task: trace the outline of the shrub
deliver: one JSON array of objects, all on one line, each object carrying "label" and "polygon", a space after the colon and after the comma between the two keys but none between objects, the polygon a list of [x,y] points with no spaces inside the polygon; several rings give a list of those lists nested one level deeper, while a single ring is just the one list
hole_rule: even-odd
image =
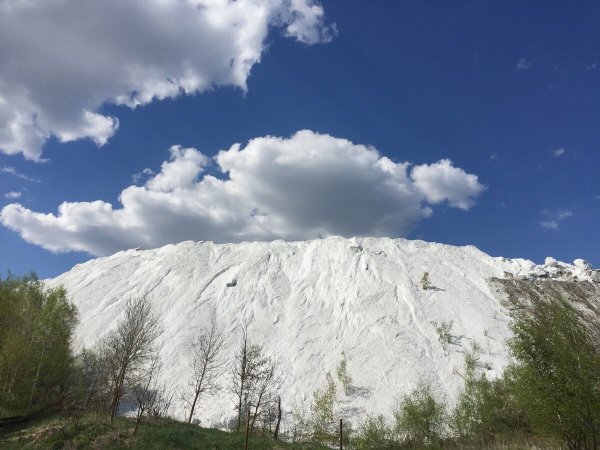
[{"label": "shrub", "polygon": [[478,371],[477,366],[478,359],[474,352],[470,352],[465,355],[464,385],[451,416],[449,423],[454,435],[462,441],[468,441],[481,445],[491,442],[499,435],[513,435],[529,432],[528,424],[523,414],[516,404],[513,396],[508,388],[507,382],[503,379],[489,380],[484,373]]},{"label": "shrub", "polygon": [[342,352],[342,357],[336,371],[338,380],[341,384],[345,395],[350,395],[350,389],[352,381],[352,378],[348,372],[346,356],[344,352]]},{"label": "shrub", "polygon": [[395,414],[396,424],[396,433],[400,436],[409,444],[419,447],[434,447],[439,446],[440,439],[445,429],[446,415],[446,407],[442,402],[437,400],[430,386],[423,385],[414,390],[411,394],[404,398]]},{"label": "shrub", "polygon": [[354,446],[359,450],[390,450],[400,448],[395,431],[386,421],[383,415],[377,416],[368,416],[357,432],[357,434],[353,440]]},{"label": "shrub", "polygon": [[600,319],[597,312],[585,315],[564,299],[540,300],[516,313],[512,328],[514,337],[508,342],[516,363],[510,370],[512,389],[520,406],[524,409],[535,431],[562,439],[570,449],[597,449],[600,445],[600,344],[595,334],[600,327]]}]

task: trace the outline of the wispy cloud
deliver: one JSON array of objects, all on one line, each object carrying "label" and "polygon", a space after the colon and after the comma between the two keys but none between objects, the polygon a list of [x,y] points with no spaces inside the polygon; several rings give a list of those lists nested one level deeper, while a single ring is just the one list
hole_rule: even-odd
[{"label": "wispy cloud", "polygon": [[519,71],[523,71],[530,70],[533,66],[533,62],[523,57],[518,62],[516,66],[516,70]]},{"label": "wispy cloud", "polygon": [[12,192],[5,193],[4,196],[5,198],[10,199],[19,199],[22,195],[22,193],[18,191],[10,191]]},{"label": "wispy cloud", "polygon": [[547,219],[539,223],[541,227],[547,230],[554,230],[558,229],[561,221],[573,215],[573,211],[565,209],[552,210],[554,211],[546,210],[541,211],[541,214],[547,217]]},{"label": "wispy cloud", "polygon": [[500,157],[498,153],[495,153],[491,154],[489,159],[492,160],[496,161],[500,161]]},{"label": "wispy cloud", "polygon": [[155,175],[155,173],[152,169],[148,168],[144,168],[142,171],[132,175],[132,180],[134,184],[140,184],[144,182],[145,180],[154,175]]},{"label": "wispy cloud", "polygon": [[30,182],[37,182],[37,183],[41,182],[39,179],[33,178],[19,172],[13,167],[9,166],[3,166],[5,167],[0,167],[0,173],[5,173],[19,178]]},{"label": "wispy cloud", "polygon": [[552,152],[555,157],[559,157],[565,154],[566,150],[563,148],[559,148],[552,151]]}]

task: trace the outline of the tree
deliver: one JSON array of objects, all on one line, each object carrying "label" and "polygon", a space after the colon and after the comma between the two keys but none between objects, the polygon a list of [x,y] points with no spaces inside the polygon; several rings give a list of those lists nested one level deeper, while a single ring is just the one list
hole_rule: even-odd
[{"label": "tree", "polygon": [[600,327],[600,318],[596,308],[578,309],[563,297],[546,300],[539,300],[516,312],[512,325],[513,337],[508,344],[516,362],[510,370],[511,387],[519,404],[526,413],[535,431],[562,439],[570,449],[597,449],[600,445],[600,346],[595,334]]},{"label": "tree", "polygon": [[103,341],[102,346],[109,367],[112,391],[110,409],[110,421],[114,421],[121,400],[125,392],[125,384],[128,378],[133,378],[149,364],[154,360],[158,351],[157,346],[157,341],[163,330],[158,316],[153,309],[149,299],[145,296],[128,298],[124,313],[115,330],[109,333]]},{"label": "tree", "polygon": [[224,362],[222,358],[222,353],[225,342],[224,336],[219,329],[214,318],[211,323],[210,328],[201,330],[193,339],[190,346],[192,357],[189,367],[191,372],[188,384],[188,390],[189,394],[184,396],[186,403],[188,403],[190,410],[188,417],[188,423],[191,423],[196,409],[197,403],[201,395],[215,392],[219,387],[217,380],[222,374],[224,370]]},{"label": "tree", "polygon": [[232,384],[231,388],[236,397],[236,404],[238,415],[236,430],[240,430],[245,415],[250,422],[246,425],[253,431],[258,417],[262,414],[264,408],[273,398],[273,390],[279,381],[278,366],[277,361],[264,355],[263,346],[249,343],[247,328],[243,329],[239,350],[235,356],[231,374]]},{"label": "tree", "polygon": [[159,399],[159,388],[156,383],[156,379],[161,369],[160,361],[157,354],[147,367],[143,368],[137,374],[137,379],[131,381],[131,392],[134,402],[137,407],[136,418],[136,422],[133,434],[136,434],[140,423],[143,416],[153,409]]},{"label": "tree", "polygon": [[412,444],[420,448],[436,445],[444,431],[446,416],[446,409],[444,404],[436,399],[429,385],[423,385],[418,387],[410,394],[404,398],[395,414],[396,424],[396,432]]},{"label": "tree", "polygon": [[5,279],[0,279],[0,416],[32,413],[64,402],[70,394],[69,379],[73,365],[73,357],[71,349],[72,336],[77,322],[76,308],[68,301],[66,292],[63,288],[47,289],[42,281],[33,274],[22,278],[9,276]]},{"label": "tree", "polygon": [[497,436],[523,434],[529,431],[528,424],[524,415],[517,405],[504,378],[489,380],[484,373],[479,371],[477,367],[478,358],[473,351],[465,355],[465,367],[463,375],[464,385],[458,397],[457,402],[450,419],[450,427],[456,437],[463,441],[469,441],[479,446],[490,444]]},{"label": "tree", "polygon": [[313,399],[310,408],[310,417],[309,422],[311,430],[312,440],[324,444],[331,444],[336,442],[337,438],[337,424],[335,408],[337,397],[337,388],[331,373],[327,371],[325,379],[324,385],[313,393]]},{"label": "tree", "polygon": [[342,386],[345,395],[350,395],[350,389],[352,381],[353,381],[351,376],[348,372],[347,366],[347,362],[345,352],[342,352],[342,357],[338,366],[336,370],[337,377]]}]

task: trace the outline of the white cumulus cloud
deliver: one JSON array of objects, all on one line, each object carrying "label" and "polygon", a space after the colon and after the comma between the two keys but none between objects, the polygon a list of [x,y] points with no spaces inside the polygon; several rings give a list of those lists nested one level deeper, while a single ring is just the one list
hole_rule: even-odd
[{"label": "white cumulus cloud", "polygon": [[[245,240],[308,239],[331,235],[404,236],[421,220],[432,215],[431,205],[446,201],[452,206],[466,210],[473,206],[474,199],[485,189],[475,176],[455,167],[447,159],[431,164],[412,166],[407,162],[397,163],[382,155],[374,148],[303,129],[289,138],[267,136],[253,139],[244,146],[237,144],[219,152],[212,160],[193,148],[171,147],[169,160],[163,163],[158,173],[147,172],[148,179],[143,186],[132,185],[121,191],[119,208],[103,201],[81,202],[65,202],[58,207],[58,214],[37,213],[19,204],[6,205],[0,212],[0,221],[7,227],[18,232],[27,241],[53,251],[84,251],[94,255],[104,255],[124,248],[151,247],[184,240],[213,240],[219,242],[237,242]],[[206,168],[211,164],[222,173],[219,177],[206,173]]]},{"label": "white cumulus cloud", "polygon": [[430,165],[426,164],[414,167],[411,172],[411,176],[417,189],[421,191],[429,203],[436,204],[447,200],[451,206],[465,210],[469,209],[474,205],[475,197],[481,193],[486,187],[480,184],[476,175],[468,174],[462,169],[454,167],[452,163],[449,159],[444,159]]},{"label": "white cumulus cloud", "polygon": [[323,8],[314,0],[28,0],[0,0],[0,151],[10,154],[22,153],[28,159],[39,160],[46,140],[52,135],[64,142],[85,138],[91,139],[98,145],[104,145],[119,127],[119,120],[102,112],[103,104],[121,104],[134,108],[152,101],[200,92],[217,85],[229,85],[244,89],[252,66],[260,61],[270,27],[279,27],[284,35],[306,44],[330,41],[336,28],[325,25]]}]

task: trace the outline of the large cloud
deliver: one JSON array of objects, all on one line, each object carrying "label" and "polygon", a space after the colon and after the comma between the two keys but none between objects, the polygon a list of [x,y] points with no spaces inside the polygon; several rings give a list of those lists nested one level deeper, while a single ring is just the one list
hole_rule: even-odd
[{"label": "large cloud", "polygon": [[333,29],[325,26],[323,8],[314,0],[0,0],[0,151],[10,154],[22,153],[27,159],[40,160],[43,143],[52,135],[65,142],[88,137],[100,145],[105,144],[118,128],[118,119],[101,113],[101,106],[106,103],[123,104],[133,108],[157,100],[203,91],[215,85],[231,85],[244,89],[252,66],[260,60],[270,25],[281,28],[284,34],[306,44],[329,41]]},{"label": "large cloud", "polygon": [[[484,188],[475,175],[468,174],[446,159],[431,165],[411,166],[407,163],[397,163],[379,154],[376,149],[304,129],[288,139],[267,136],[253,139],[243,148],[238,144],[218,153],[213,162],[195,149],[172,146],[170,160],[163,163],[160,172],[144,171],[149,177],[143,186],[128,186],[120,195],[121,207],[116,209],[104,201],[64,203],[59,206],[57,215],[34,212],[19,204],[11,204],[1,209],[0,219],[4,225],[20,233],[25,240],[53,251],[83,251],[96,255],[108,254],[123,248],[156,246],[189,239],[234,242],[245,240],[306,239],[330,235],[346,235],[403,236],[421,220],[432,213],[429,205],[446,201],[452,206],[468,210]],[[206,167],[215,163],[224,175],[221,179],[206,173]]]}]

